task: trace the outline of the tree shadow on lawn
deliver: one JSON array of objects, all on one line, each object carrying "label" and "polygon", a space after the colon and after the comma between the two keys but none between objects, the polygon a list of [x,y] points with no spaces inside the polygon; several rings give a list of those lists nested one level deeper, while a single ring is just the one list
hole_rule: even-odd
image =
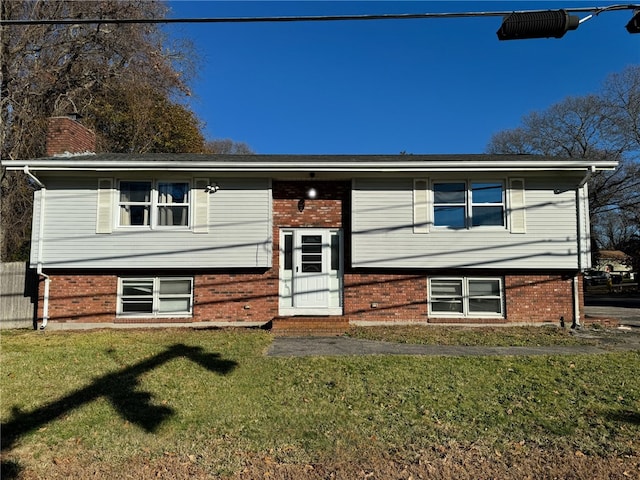
[{"label": "tree shadow on lawn", "polygon": [[635,411],[629,410],[612,410],[604,413],[605,418],[610,421],[621,422],[630,424],[640,426],[640,413]]},{"label": "tree shadow on lawn", "polygon": [[[93,381],[90,385],[34,410],[26,413],[14,407],[11,419],[1,425],[1,452],[8,452],[19,438],[63,416],[69,412],[101,397],[108,399],[113,406],[124,419],[139,426],[148,432],[153,432],[168,418],[174,414],[174,410],[166,406],[152,405],[152,393],[137,390],[142,375],[173,359],[183,357],[192,361],[212,372],[224,375],[232,371],[238,364],[234,361],[221,359],[218,353],[205,353],[201,347],[194,347],[176,343],[163,352],[122,370],[105,375]],[[1,473],[3,479],[17,478],[21,467],[14,462],[3,459]]]}]

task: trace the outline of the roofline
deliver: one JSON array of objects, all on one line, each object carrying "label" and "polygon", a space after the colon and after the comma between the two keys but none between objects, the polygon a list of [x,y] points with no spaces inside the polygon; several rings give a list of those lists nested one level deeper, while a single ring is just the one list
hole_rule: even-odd
[{"label": "roofline", "polygon": [[547,170],[582,171],[586,169],[605,170],[613,169],[618,165],[618,161],[578,159],[529,155],[486,155],[478,154],[456,155],[252,155],[152,154],[135,155],[119,154],[101,154],[88,156],[60,156],[28,160],[4,160],[3,164],[7,170],[23,170],[25,166],[38,171],[173,171],[248,172],[276,173],[291,172],[333,172],[337,173],[360,172],[423,172],[478,171],[543,171]]}]

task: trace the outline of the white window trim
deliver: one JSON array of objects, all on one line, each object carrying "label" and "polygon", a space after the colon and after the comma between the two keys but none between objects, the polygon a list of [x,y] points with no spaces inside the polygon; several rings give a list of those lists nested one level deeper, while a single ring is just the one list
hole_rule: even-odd
[{"label": "white window trim", "polygon": [[[492,318],[501,319],[505,318],[505,305],[506,301],[505,297],[504,282],[502,277],[474,277],[437,276],[428,278],[427,292],[428,308],[428,315],[435,318],[439,317],[446,318]],[[498,281],[500,290],[499,296],[501,313],[485,312],[469,312],[469,282],[474,280],[489,281]],[[462,313],[458,312],[450,312],[432,311],[432,307],[431,282],[434,280],[453,280],[462,282],[462,301],[463,309]]]},{"label": "white window trim", "polygon": [[[479,179],[446,179],[440,180],[436,179],[431,181],[431,195],[432,199],[430,207],[430,214],[432,219],[432,226],[435,231],[451,230],[456,230],[460,231],[467,230],[490,230],[494,231],[507,229],[507,184],[504,178],[483,178]],[[435,207],[447,204],[438,204],[435,200],[435,184],[445,184],[447,183],[464,183],[465,187],[465,203],[448,204],[452,206],[463,206],[465,214],[465,225],[462,227],[453,227],[442,225],[436,225],[435,216]],[[496,203],[474,203],[472,196],[472,185],[475,183],[500,183],[502,187],[502,201],[500,204]],[[498,206],[502,206],[503,213],[501,225],[483,225],[473,226],[473,219],[472,214],[474,206],[478,207],[491,205]]]},{"label": "white window trim", "polygon": [[[117,229],[154,230],[193,230],[194,191],[193,182],[189,179],[167,179],[163,178],[149,179],[134,179],[122,178],[117,180],[117,190],[114,196],[115,204],[115,224]],[[144,205],[149,205],[149,225],[122,225],[120,222],[120,209],[123,203],[120,200],[120,186],[122,181],[127,182],[147,182],[151,184],[150,198],[150,202],[123,202]],[[187,203],[176,203],[175,206],[188,206],[188,214],[187,225],[158,225],[158,212],[160,207],[168,204],[159,202],[159,190],[158,185],[161,183],[187,183],[189,200]]]},{"label": "white window trim", "polygon": [[[191,318],[193,315],[194,277],[118,277],[117,302],[117,307],[116,316],[119,318]],[[186,280],[190,281],[189,308],[189,312],[178,312],[162,313],[158,311],[160,295],[160,282],[165,280],[167,281],[178,280],[182,281]],[[152,313],[122,312],[123,285],[125,281],[153,281],[152,302]],[[187,294],[175,294],[176,298],[186,298]]]}]

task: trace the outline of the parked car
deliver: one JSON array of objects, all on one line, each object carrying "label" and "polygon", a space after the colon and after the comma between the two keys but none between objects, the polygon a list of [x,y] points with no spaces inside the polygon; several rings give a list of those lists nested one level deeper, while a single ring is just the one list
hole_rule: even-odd
[{"label": "parked car", "polygon": [[587,270],[584,274],[584,283],[586,286],[597,285],[606,285],[610,277],[610,273],[603,271],[591,270]]}]

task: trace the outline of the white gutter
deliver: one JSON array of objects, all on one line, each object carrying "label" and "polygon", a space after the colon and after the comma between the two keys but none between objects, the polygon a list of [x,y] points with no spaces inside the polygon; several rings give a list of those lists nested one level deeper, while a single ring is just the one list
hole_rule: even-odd
[{"label": "white gutter", "polygon": [[46,186],[36,177],[29,171],[29,166],[25,165],[23,169],[24,173],[37,185],[40,187],[41,194],[40,201],[39,223],[38,236],[38,245],[36,257],[37,269],[37,274],[44,279],[43,316],[43,320],[40,329],[44,330],[47,326],[49,315],[49,304],[50,282],[51,281],[49,276],[43,272],[43,264],[42,260],[43,254],[44,215],[46,194]]},{"label": "white gutter", "polygon": [[[245,173],[249,172],[278,173],[312,172],[339,173],[398,172],[398,173],[470,171],[510,171],[583,171],[587,169],[607,170],[616,168],[618,162],[610,161],[587,162],[582,160],[522,158],[517,156],[498,159],[474,158],[477,156],[388,156],[380,157],[372,156],[298,155],[294,156],[282,155],[263,155],[245,156],[241,159],[235,159],[233,155],[225,156],[185,154],[171,156],[163,155],[145,154],[143,158],[132,158],[128,156],[102,156],[84,157],[72,159],[57,158],[30,160],[28,165],[41,171],[151,171],[155,170],[172,171],[197,171]],[[3,162],[7,170],[22,169],[26,161],[13,160]]]}]

